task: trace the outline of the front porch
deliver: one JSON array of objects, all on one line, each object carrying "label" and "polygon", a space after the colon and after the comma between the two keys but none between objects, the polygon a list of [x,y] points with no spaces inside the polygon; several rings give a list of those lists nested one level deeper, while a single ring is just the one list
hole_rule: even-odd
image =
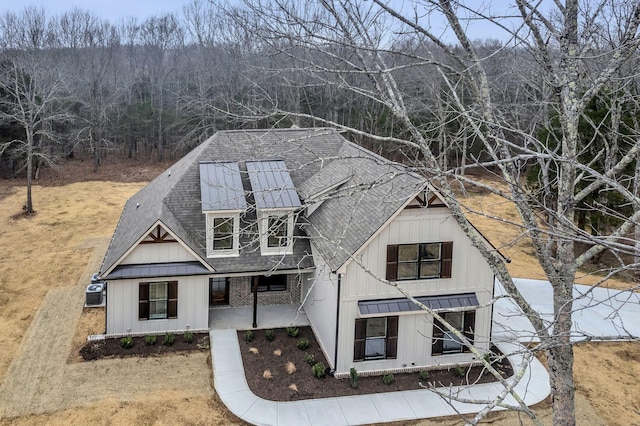
[{"label": "front porch", "polygon": [[[303,310],[298,311],[298,305],[288,304],[280,305],[259,305],[257,308],[257,329],[281,328],[291,326],[301,327],[310,325],[307,317]],[[253,306],[233,307],[223,306],[225,307],[211,307],[209,310],[209,330],[232,329],[241,330],[252,329],[253,317]]]}]

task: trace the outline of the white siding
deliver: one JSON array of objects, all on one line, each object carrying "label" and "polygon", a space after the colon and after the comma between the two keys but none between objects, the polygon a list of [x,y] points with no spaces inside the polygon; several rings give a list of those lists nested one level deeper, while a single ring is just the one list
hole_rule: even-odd
[{"label": "white siding", "polygon": [[178,242],[172,242],[170,243],[161,243],[139,244],[125,258],[120,264],[139,264],[154,263],[177,262],[184,262],[198,260]]},{"label": "white siding", "polygon": [[116,280],[107,282],[107,334],[146,333],[163,333],[167,331],[183,331],[187,329],[194,330],[208,328],[208,277],[203,276],[199,277],[177,277],[155,278],[151,281],[178,281],[178,306],[177,319],[138,320],[139,283],[150,281],[145,279],[125,280]]},{"label": "white siding", "polygon": [[314,252],[314,260],[316,268],[314,272],[308,275],[303,278],[302,294],[304,310],[312,325],[315,334],[322,348],[329,363],[333,367],[335,351],[336,323],[336,312],[337,300],[338,278],[337,274],[332,274],[329,268],[321,257]]},{"label": "white siding", "polygon": [[[394,287],[383,284],[376,277],[385,278],[387,245],[453,241],[452,278],[408,281],[398,281],[398,285],[414,296],[431,296],[474,292],[481,306],[488,303],[492,296],[494,275],[477,249],[473,247],[446,208],[422,208],[404,210],[367,245],[358,257],[359,262],[350,261],[342,277],[338,364],[337,373],[348,372],[353,365],[358,371],[453,364],[473,360],[472,354],[460,354],[431,356],[432,317],[421,313],[401,314],[399,318],[398,352],[396,360],[384,360],[353,362],[355,319],[359,317],[357,302],[361,300],[370,300],[403,297]],[[476,311],[476,345],[488,349],[491,320],[491,308],[481,308]]]}]

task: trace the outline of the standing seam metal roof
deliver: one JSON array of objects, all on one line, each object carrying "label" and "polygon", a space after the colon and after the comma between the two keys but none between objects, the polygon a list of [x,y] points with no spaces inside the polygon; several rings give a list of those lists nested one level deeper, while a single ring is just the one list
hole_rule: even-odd
[{"label": "standing seam metal roof", "polygon": [[200,183],[202,211],[246,210],[247,206],[238,163],[228,163],[200,163],[199,167],[200,173]]},{"label": "standing seam metal roof", "polygon": [[280,160],[274,161],[247,161],[246,165],[257,209],[297,208],[301,207],[301,203],[284,161]]}]

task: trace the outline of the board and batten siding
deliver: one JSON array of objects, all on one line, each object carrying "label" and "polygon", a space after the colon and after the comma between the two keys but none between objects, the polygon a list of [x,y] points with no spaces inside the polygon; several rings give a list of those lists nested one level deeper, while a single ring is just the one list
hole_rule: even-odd
[{"label": "board and batten siding", "polygon": [[[359,318],[358,301],[405,297],[395,287],[380,282],[376,277],[385,278],[387,245],[453,241],[452,278],[397,281],[398,285],[414,296],[450,295],[464,293],[475,293],[481,306],[492,299],[494,275],[479,251],[472,245],[462,230],[451,216],[448,208],[430,208],[405,209],[372,239],[357,257],[359,262],[351,261],[345,268],[341,283],[339,345],[337,373],[347,373],[352,366],[362,372],[366,371],[405,368],[429,367],[473,361],[473,355],[466,353],[431,356],[432,316],[421,312],[399,314],[397,359],[353,362],[355,330],[355,319]],[[479,348],[488,349],[491,324],[491,307],[476,310],[476,341]]]},{"label": "board and batten siding", "polygon": [[141,264],[154,263],[177,262],[183,262],[196,261],[193,255],[178,242],[167,242],[165,243],[138,244],[123,260],[120,264]]},{"label": "board and batten siding", "polygon": [[[208,328],[208,276],[198,277],[173,277],[146,279],[113,280],[108,282],[108,295],[106,335],[158,333],[169,331],[181,332],[187,330],[199,330]],[[139,296],[139,282],[160,282],[162,281],[178,281],[178,301],[177,318],[167,319],[139,320],[138,316]]]},{"label": "board and batten siding", "polygon": [[331,368],[335,368],[334,361],[336,334],[336,315],[338,287],[338,275],[332,273],[329,267],[321,256],[317,254],[312,245],[312,249],[315,267],[315,271],[303,277],[302,288],[302,297],[304,301],[303,308],[310,322],[313,326],[314,333],[324,353]]}]

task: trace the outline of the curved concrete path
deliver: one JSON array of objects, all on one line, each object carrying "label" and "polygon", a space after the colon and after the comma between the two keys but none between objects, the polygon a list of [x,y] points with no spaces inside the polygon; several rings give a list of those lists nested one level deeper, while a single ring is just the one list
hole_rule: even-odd
[{"label": "curved concrete path", "polygon": [[[328,425],[333,426],[369,424],[418,419],[475,413],[483,409],[483,404],[463,403],[452,401],[450,405],[432,391],[427,389],[341,397],[281,402],[264,400],[251,392],[246,381],[236,330],[211,330],[210,336],[214,382],[215,388],[223,403],[238,417],[250,423],[258,425],[308,425],[313,426]],[[529,406],[546,399],[550,392],[548,372],[535,357],[515,390]],[[469,400],[491,400],[503,389],[497,382],[463,387],[444,388],[448,391],[459,392],[456,396]],[[513,366],[518,366],[522,361],[518,344],[505,342],[494,342],[508,357]],[[508,404],[515,404],[511,396],[504,401]]]}]

